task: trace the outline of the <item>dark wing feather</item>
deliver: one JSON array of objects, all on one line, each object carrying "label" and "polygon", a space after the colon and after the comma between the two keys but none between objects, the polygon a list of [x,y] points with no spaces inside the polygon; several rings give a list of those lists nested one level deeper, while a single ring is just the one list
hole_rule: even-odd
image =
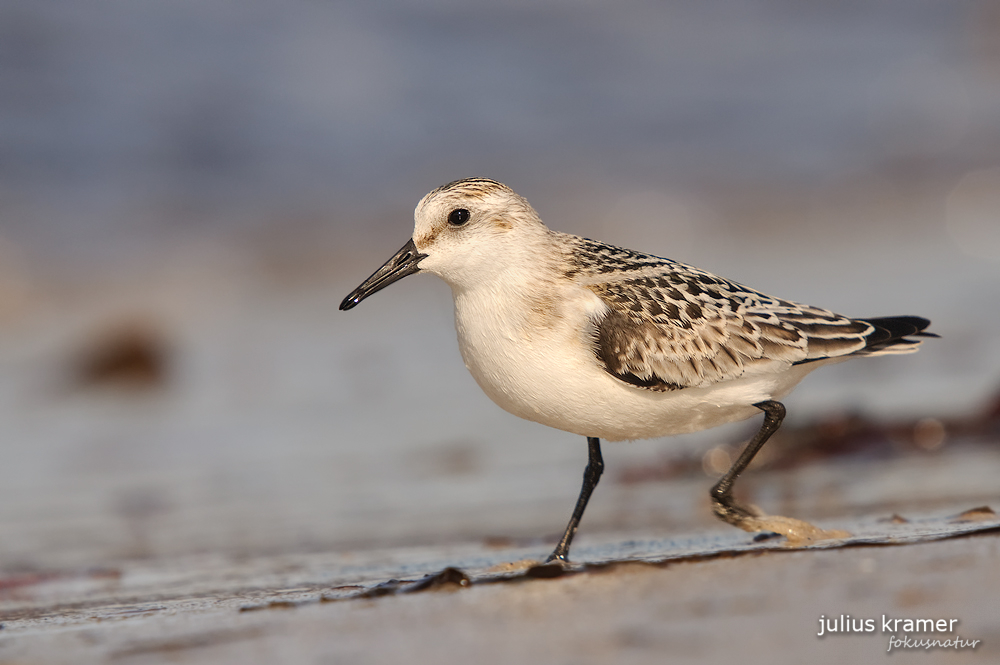
[{"label": "dark wing feather", "polygon": [[897,346],[918,345],[920,340],[905,339],[909,337],[938,337],[936,333],[924,332],[930,324],[929,319],[913,316],[896,316],[890,317],[859,319],[871,325],[876,329],[866,339],[866,347],[864,351],[871,353],[883,352]]}]

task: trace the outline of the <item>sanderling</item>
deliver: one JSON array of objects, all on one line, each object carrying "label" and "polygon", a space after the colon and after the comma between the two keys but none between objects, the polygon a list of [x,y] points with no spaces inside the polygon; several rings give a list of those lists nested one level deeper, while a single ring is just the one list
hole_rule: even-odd
[{"label": "sanderling", "polygon": [[341,303],[342,311],[407,275],[425,271],[443,278],[452,288],[459,347],[466,366],[485,393],[501,407],[517,416],[587,437],[589,456],[579,497],[562,538],[548,560],[566,561],[571,543],[589,499],[604,469],[599,440],[641,439],[703,430],[765,412],[762,426],[727,473],[711,490],[713,510],[722,520],[748,531],[775,531],[800,540],[821,532],[803,521],[763,514],[758,508],[741,504],[732,497],[732,484],[781,423],[786,411],[780,401],[805,375],[820,366],[852,357],[914,352],[930,321],[915,316],[851,319],[826,310],[782,300],[675,261],[549,230],[525,199],[500,182],[472,177],[431,190],[416,206],[414,235],[400,250]]}]

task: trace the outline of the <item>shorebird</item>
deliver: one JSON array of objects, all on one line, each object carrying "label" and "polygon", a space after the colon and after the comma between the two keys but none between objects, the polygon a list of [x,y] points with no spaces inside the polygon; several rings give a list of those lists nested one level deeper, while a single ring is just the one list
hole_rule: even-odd
[{"label": "shorebird", "polygon": [[582,515],[604,469],[600,442],[650,438],[699,431],[764,413],[764,422],[733,465],[710,490],[713,511],[720,519],[747,531],[775,531],[793,540],[846,534],[820,531],[800,520],[763,514],[758,508],[735,501],[732,484],[782,422],[786,411],[780,401],[814,368],[855,357],[915,352],[929,320],[913,316],[852,319],[829,311],[776,298],[682,263],[547,229],[529,203],[504,184],[483,177],[454,181],[431,191],[416,205],[413,238],[341,303],[340,310],[351,309],[367,297],[411,273],[426,272],[440,276],[452,289],[459,347],[466,366],[485,393],[500,407],[523,418],[587,437],[589,456],[580,493],[566,530],[547,561],[565,562]]}]

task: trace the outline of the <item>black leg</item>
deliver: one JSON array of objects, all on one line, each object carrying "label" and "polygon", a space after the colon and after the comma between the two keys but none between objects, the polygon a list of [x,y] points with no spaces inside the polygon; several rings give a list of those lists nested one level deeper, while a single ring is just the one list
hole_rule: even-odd
[{"label": "black leg", "polygon": [[604,465],[601,453],[599,438],[588,436],[589,460],[584,472],[582,487],[577,502],[570,520],[562,537],[555,549],[545,562],[557,561],[568,562],[568,554],[571,542],[576,532],[592,492],[597,485],[604,469]]},{"label": "black leg", "polygon": [[785,415],[785,408],[780,402],[769,400],[753,405],[765,412],[764,423],[729,470],[711,490],[712,506],[715,513],[719,518],[735,526],[743,528],[749,520],[758,516],[751,510],[736,502],[732,495],[732,488],[736,479],[746,468],[764,444],[780,426]]}]

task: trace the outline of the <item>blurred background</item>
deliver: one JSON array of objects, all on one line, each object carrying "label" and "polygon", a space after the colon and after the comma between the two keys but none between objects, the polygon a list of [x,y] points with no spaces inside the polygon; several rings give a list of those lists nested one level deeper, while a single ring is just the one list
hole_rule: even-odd
[{"label": "blurred background", "polygon": [[[865,360],[823,369],[787,400],[789,430],[834,443],[854,472],[872,468],[873,493],[855,503],[799,506],[814,514],[875,511],[921,498],[897,471],[913,460],[931,460],[941,494],[954,501],[995,499],[990,477],[968,475],[996,468],[1000,333],[1000,3],[957,0],[801,3],[783,0],[573,2],[558,0],[320,2],[313,0],[161,0],[157,3],[4,1],[0,9],[0,569],[106,565],[116,560],[210,552],[245,555],[478,539],[499,543],[558,534],[568,517],[586,458],[584,439],[518,420],[490,403],[467,374],[455,346],[449,289],[434,278],[414,276],[345,313],[336,310],[342,298],[410,238],[413,206],[426,191],[459,177],[486,176],[503,181],[530,200],[550,227],[688,262],[772,294],[858,316],[913,314],[929,317],[939,335],[914,356]],[[668,532],[709,525],[706,489],[736,443],[757,425],[752,422],[702,435],[605,447],[608,472],[581,532],[635,528]]]}]

